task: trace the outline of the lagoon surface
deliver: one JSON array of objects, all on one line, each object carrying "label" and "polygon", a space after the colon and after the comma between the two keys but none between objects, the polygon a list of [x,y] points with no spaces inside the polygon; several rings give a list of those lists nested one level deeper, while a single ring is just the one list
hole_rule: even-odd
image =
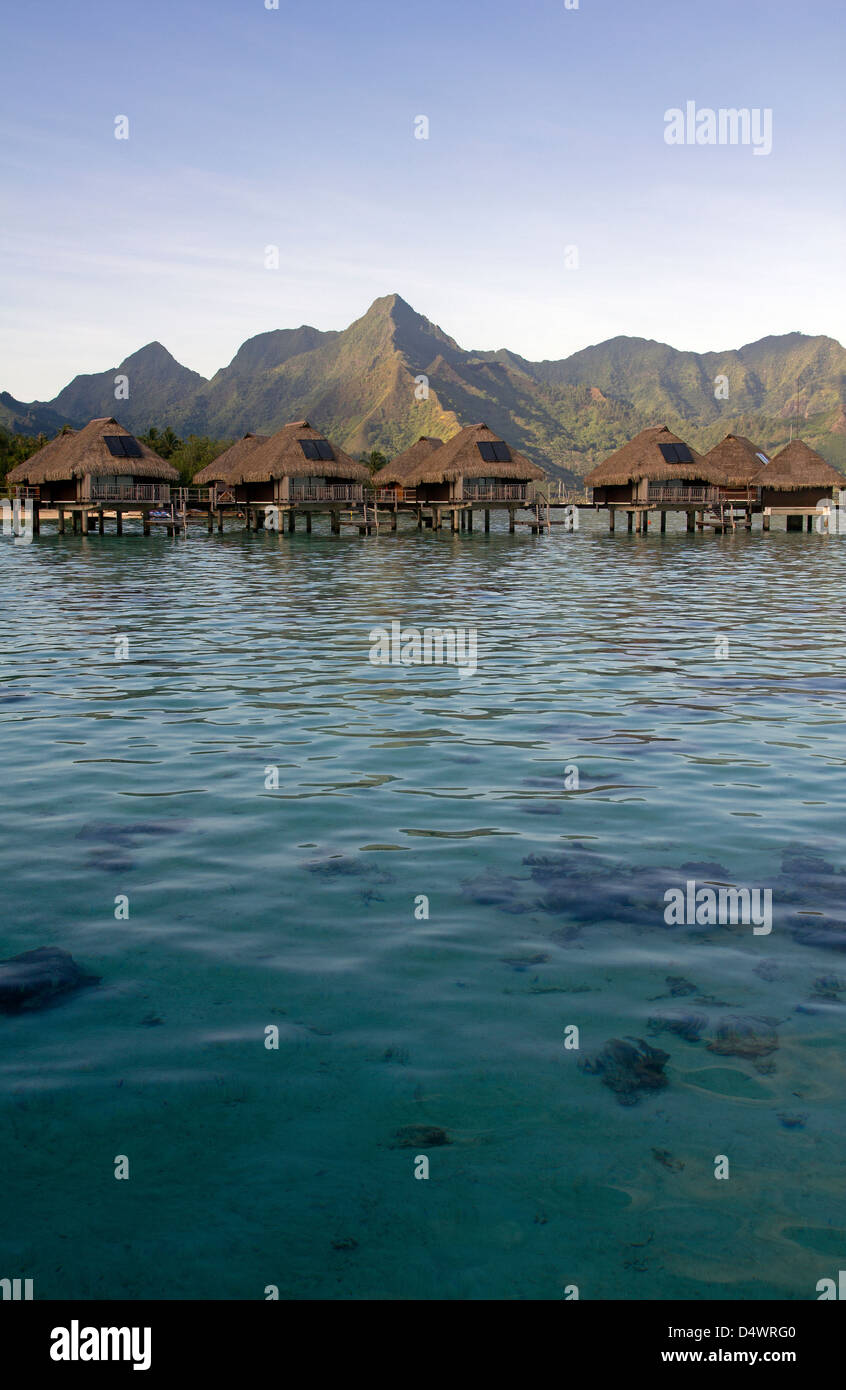
[{"label": "lagoon surface", "polygon": [[[51,525],[28,547],[0,537],[3,958],[44,945],[64,948],[102,981],[47,1010],[0,1018],[0,1277],[33,1277],[35,1298],[263,1299],[272,1285],[283,1299],[561,1299],[573,1284],[583,1299],[816,1299],[816,1282],[846,1266],[846,871],[846,634],[843,536],[772,534],[608,536],[606,518],[584,511],[575,535],[401,533],[376,537],[257,534],[58,537]],[[476,628],[479,668],[372,666],[368,632],[393,622]],[[772,890],[772,932],[756,935],[750,925],[666,925],[664,893],[690,880]],[[667,1054],[664,1087],[616,1091],[594,1060],[612,1038],[637,1038]],[[117,1155],[129,1159],[129,1180],[114,1178]],[[429,1158],[429,1180],[414,1178],[419,1154]]]}]

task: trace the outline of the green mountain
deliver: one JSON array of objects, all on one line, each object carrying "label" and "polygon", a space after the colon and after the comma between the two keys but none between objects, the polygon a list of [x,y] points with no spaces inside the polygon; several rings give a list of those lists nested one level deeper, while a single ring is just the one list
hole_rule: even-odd
[{"label": "green mountain", "polygon": [[[846,468],[846,350],[833,339],[795,334],[763,339],[735,350],[697,354],[640,338],[617,337],[557,361],[531,362],[508,350],[468,351],[395,294],[377,299],[363,316],[341,332],[322,332],[308,326],[260,334],[244,343],[231,362],[208,381],[180,365],[159,343],[150,344],[108,372],[75,378],[53,401],[25,405],[0,395],[0,424],[8,427],[5,408],[24,432],[37,433],[47,418],[79,424],[96,415],[114,414],[136,432],[169,425],[177,432],[236,438],[248,430],[269,433],[291,419],[306,416],[317,421],[352,454],[377,448],[390,456],[411,444],[422,433],[448,438],[459,425],[483,420],[552,472],[566,478],[581,476],[598,460],[646,425],[665,422],[702,451],[730,431],[748,435],[770,452],[798,433],[836,465]],[[115,400],[116,375],[129,376],[129,399]],[[717,377],[726,379],[728,399],[717,394]]]},{"label": "green mountain", "polygon": [[[168,423],[183,412],[187,401],[191,401],[206,379],[183,366],[158,342],[153,342],[132,354],[116,367],[99,373],[76,376],[51,402],[35,402],[35,406],[61,416],[62,420],[75,425],[83,424],[95,417],[116,416],[130,429],[140,433],[152,423]],[[115,378],[126,378],[125,384]],[[121,394],[128,389],[128,397]]]}]

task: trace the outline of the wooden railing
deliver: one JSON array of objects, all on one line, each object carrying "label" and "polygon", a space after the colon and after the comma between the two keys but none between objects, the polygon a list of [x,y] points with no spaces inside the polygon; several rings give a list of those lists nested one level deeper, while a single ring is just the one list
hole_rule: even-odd
[{"label": "wooden railing", "polygon": [[[376,503],[384,503],[393,504],[397,501],[398,493],[398,489],[393,486],[386,486],[373,489]],[[416,492],[416,489],[406,489],[404,495],[404,500],[413,500],[408,497],[409,492]]]},{"label": "wooden railing", "polygon": [[754,503],[760,501],[761,491],[758,487],[724,487],[719,488],[720,499],[727,502]]},{"label": "wooden railing", "polygon": [[721,492],[720,488],[709,486],[692,487],[674,486],[666,487],[659,484],[650,484],[648,491],[648,502],[681,503],[701,503],[708,504],[720,500]]},{"label": "wooden railing", "polygon": [[470,482],[465,482],[463,490],[463,501],[524,501],[527,497],[527,483],[485,485],[474,485]]},{"label": "wooden railing", "polygon": [[204,487],[190,486],[179,488],[179,506],[189,505],[195,502],[201,502],[205,503],[210,501],[212,492],[212,487]]},{"label": "wooden railing", "polygon": [[363,498],[363,484],[299,485],[292,483],[290,491],[289,501],[293,503],[308,501],[362,502]]},{"label": "wooden railing", "polygon": [[92,477],[90,497],[78,499],[82,502],[123,501],[134,502],[171,503],[171,489],[169,484],[159,483],[141,483],[120,485],[100,482]]},{"label": "wooden railing", "polygon": [[27,498],[38,499],[40,496],[40,488],[37,486],[15,485],[14,490],[14,494],[16,498]]}]

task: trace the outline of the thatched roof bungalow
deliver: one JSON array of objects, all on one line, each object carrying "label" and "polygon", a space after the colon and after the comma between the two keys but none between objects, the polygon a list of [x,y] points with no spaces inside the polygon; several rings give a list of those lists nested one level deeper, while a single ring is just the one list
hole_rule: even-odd
[{"label": "thatched roof bungalow", "polygon": [[170,485],[180,482],[177,470],[111,417],[103,417],[91,421],[81,430],[70,430],[58,436],[8,474],[7,481],[17,488],[37,489],[41,504],[113,501],[167,502],[170,498]]},{"label": "thatched roof bungalow", "polygon": [[193,478],[194,485],[211,487],[214,502],[235,502],[235,484],[241,481],[241,470],[244,463],[259,446],[267,442],[270,436],[248,432],[243,438],[237,441],[210,463],[203,467]]},{"label": "thatched roof bungalow", "polygon": [[327,439],[305,419],[289,423],[270,437],[247,436],[199,474],[195,480],[219,482],[233,493],[236,502],[277,504],[318,502],[351,502],[363,500],[363,484],[369,481],[369,470]]},{"label": "thatched roof bungalow", "polygon": [[760,472],[756,481],[761,489],[761,502],[763,507],[775,507],[782,510],[794,506],[804,509],[814,508],[821,499],[831,498],[835,488],[846,488],[846,477],[826,462],[824,458],[801,440],[795,439],[784,447]]},{"label": "thatched roof bungalow", "polygon": [[463,428],[439,448],[429,449],[405,475],[402,481],[405,496],[421,502],[520,502],[526,500],[529,482],[544,480],[544,471],[509,445],[483,422]]},{"label": "thatched roof bungalow", "polygon": [[593,501],[597,506],[656,505],[674,506],[701,505],[717,494],[715,483],[717,474],[698,453],[672,432],[666,425],[646,428],[586,474],[585,485],[593,489]]},{"label": "thatched roof bungalow", "polygon": [[768,455],[746,437],[729,434],[703,456],[704,462],[708,465],[711,475],[720,488],[723,498],[730,500],[757,500],[759,474],[770,462]]},{"label": "thatched roof bungalow", "polygon": [[393,500],[402,501],[408,479],[429,456],[435,450],[443,447],[443,441],[437,437],[420,436],[416,442],[385,465],[373,475],[372,484],[380,492],[385,489],[389,489]]}]

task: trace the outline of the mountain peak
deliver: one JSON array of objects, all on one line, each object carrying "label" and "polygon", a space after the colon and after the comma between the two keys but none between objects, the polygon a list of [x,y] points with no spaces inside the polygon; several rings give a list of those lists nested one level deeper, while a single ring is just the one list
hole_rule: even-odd
[{"label": "mountain peak", "polygon": [[184,371],[190,370],[182,367],[168,350],[159,341],[155,340],[137,350],[122,361],[120,367],[134,367],[157,368],[174,366]]}]

